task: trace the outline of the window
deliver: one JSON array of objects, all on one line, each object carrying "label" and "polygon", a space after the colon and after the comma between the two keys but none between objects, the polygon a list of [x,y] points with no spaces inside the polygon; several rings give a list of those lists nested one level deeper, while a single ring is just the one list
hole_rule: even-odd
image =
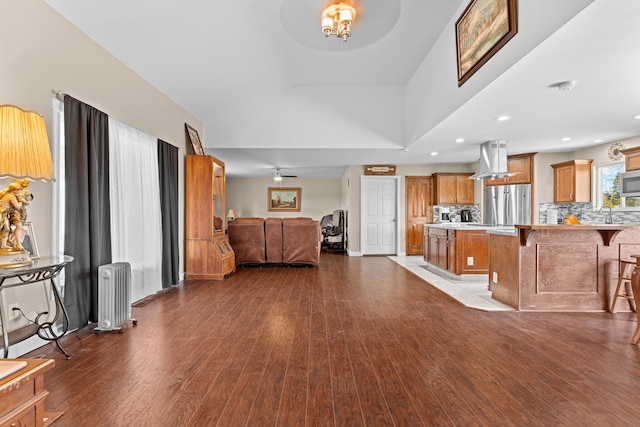
[{"label": "window", "polygon": [[615,163],[596,167],[596,191],[595,204],[596,209],[605,208],[629,208],[640,207],[640,198],[628,198],[621,195],[620,176],[625,170],[624,163]]}]

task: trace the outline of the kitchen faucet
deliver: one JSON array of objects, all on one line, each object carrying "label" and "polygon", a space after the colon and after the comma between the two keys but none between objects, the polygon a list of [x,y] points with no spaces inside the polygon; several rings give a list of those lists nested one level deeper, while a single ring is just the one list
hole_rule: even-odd
[{"label": "kitchen faucet", "polygon": [[612,224],[612,208],[608,206],[609,212],[605,220],[605,224]]}]

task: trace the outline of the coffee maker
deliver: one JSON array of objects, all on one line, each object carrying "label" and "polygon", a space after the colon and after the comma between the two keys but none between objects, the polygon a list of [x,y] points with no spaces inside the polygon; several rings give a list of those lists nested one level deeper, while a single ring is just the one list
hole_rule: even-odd
[{"label": "coffee maker", "polygon": [[461,217],[461,222],[471,222],[471,211],[467,209],[463,209],[460,213]]}]

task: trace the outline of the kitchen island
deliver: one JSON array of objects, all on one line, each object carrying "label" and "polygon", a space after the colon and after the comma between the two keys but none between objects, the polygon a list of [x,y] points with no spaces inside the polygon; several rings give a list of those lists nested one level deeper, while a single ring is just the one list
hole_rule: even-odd
[{"label": "kitchen island", "polygon": [[489,237],[485,231],[490,228],[510,232],[515,235],[516,231],[514,227],[495,227],[474,223],[441,223],[437,224],[425,224],[424,260],[428,263],[428,269],[455,279],[460,279],[462,274],[487,274],[489,270]]},{"label": "kitchen island", "polygon": [[617,282],[620,260],[631,260],[630,255],[640,253],[640,227],[634,225],[612,224],[581,224],[577,225],[516,225],[517,235],[513,236],[494,233],[489,229],[489,285],[493,298],[519,310],[536,311],[603,311],[608,309]]}]

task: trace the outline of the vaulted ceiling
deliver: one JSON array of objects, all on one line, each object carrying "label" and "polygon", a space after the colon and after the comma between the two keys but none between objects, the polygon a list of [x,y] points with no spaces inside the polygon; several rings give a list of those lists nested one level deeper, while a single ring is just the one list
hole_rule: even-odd
[{"label": "vaulted ceiling", "polygon": [[[517,35],[462,86],[458,87],[455,54],[455,22],[470,0],[358,0],[358,15],[348,43],[324,38],[318,24],[325,0],[184,0],[179,2],[162,0],[44,0],[75,25],[145,79],[201,120],[204,150],[225,161],[229,177],[269,176],[279,166],[284,173],[304,177],[339,177],[349,164],[415,164],[472,162],[478,159],[479,143],[492,139],[507,139],[510,153],[537,151],[571,151],[640,134],[640,90],[638,42],[640,38],[640,2],[636,0],[518,0],[519,31]],[[574,90],[558,91],[558,82],[575,80]],[[503,114],[511,117],[506,123],[494,120]]]}]

